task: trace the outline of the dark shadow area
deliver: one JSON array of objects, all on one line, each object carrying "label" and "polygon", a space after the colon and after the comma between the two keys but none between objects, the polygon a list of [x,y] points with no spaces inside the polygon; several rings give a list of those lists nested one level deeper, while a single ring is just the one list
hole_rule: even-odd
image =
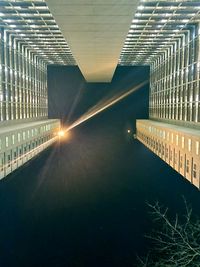
[{"label": "dark shadow area", "polygon": [[[0,182],[0,266],[5,267],[91,267],[122,267],[137,266],[136,259],[136,254],[142,254],[148,249],[148,243],[143,234],[150,232],[152,226],[147,207],[146,202],[160,201],[164,205],[168,206],[172,213],[183,212],[184,206],[182,199],[182,194],[191,203],[195,214],[199,215],[200,194],[197,190],[173,170],[131,136],[135,131],[135,119],[148,117],[148,86],[142,88],[119,103],[71,131],[70,138],[57,143],[19,170]],[[57,105],[59,105],[58,113],[65,120],[76,92],[64,92],[57,83],[56,88],[50,86],[49,92],[50,114],[56,116]],[[87,97],[91,93],[92,99],[80,100],[73,117],[77,117],[80,111],[79,107],[83,110],[99,99],[105,92],[95,92],[91,84],[87,88]],[[117,70],[112,84],[119,85],[121,78],[126,79],[126,70]],[[55,73],[55,77],[67,75],[63,69],[63,73]],[[126,133],[128,128],[132,130],[131,134]],[[54,79],[52,71],[50,79]],[[145,77],[144,72],[139,75]],[[55,90],[59,95],[55,96]],[[131,74],[132,69],[127,72]]]}]

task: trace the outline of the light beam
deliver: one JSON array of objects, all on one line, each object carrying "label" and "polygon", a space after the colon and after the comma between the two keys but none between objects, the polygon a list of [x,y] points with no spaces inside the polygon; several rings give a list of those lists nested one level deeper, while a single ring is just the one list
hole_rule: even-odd
[{"label": "light beam", "polygon": [[94,109],[94,107],[92,107],[89,111],[84,114],[78,119],[68,127],[67,127],[65,131],[68,131],[76,127],[77,126],[93,117],[106,109],[112,106],[123,99],[139,89],[148,83],[150,81],[145,81],[139,84],[127,91],[122,93],[119,95],[112,97],[103,103],[99,105],[97,104]]}]

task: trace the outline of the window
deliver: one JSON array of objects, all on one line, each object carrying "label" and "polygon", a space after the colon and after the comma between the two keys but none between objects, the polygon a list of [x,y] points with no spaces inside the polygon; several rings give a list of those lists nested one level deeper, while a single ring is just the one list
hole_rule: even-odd
[{"label": "window", "polygon": [[174,158],[174,163],[177,164],[177,153],[175,153]]},{"label": "window", "polygon": [[193,169],[193,178],[197,178],[197,166],[194,162]]},{"label": "window", "polygon": [[18,142],[22,141],[21,140],[21,136],[19,132],[18,134]]},{"label": "window", "polygon": [[196,155],[199,155],[199,141],[196,141],[196,147],[195,145],[196,149]]},{"label": "window", "polygon": [[182,148],[184,148],[184,137],[182,135],[182,143],[181,141],[182,145]]},{"label": "window", "polygon": [[176,144],[178,147],[178,141],[179,137],[180,136],[176,135]]},{"label": "window", "polygon": [[166,158],[168,158],[168,148],[166,148]]},{"label": "window", "polygon": [[183,157],[181,155],[180,158],[180,168],[182,168]]},{"label": "window", "polygon": [[166,135],[165,131],[163,131],[163,137],[165,140]]},{"label": "window", "polygon": [[23,132],[23,140],[25,140],[25,136],[26,138],[25,132]]},{"label": "window", "polygon": [[191,151],[192,140],[189,138],[188,141],[188,150]]},{"label": "window", "polygon": [[189,173],[189,160],[186,160],[186,172]]},{"label": "window", "polygon": [[7,156],[8,162],[8,167],[10,167],[11,156],[9,155]]},{"label": "window", "polygon": [[172,159],[172,151],[171,149],[169,153],[170,157],[170,162]]},{"label": "window", "polygon": [[15,140],[15,135],[13,133],[12,138],[12,143],[14,146]]},{"label": "window", "polygon": [[5,138],[6,143],[6,147],[10,146],[9,145],[9,140],[7,136],[6,135],[6,140]]}]

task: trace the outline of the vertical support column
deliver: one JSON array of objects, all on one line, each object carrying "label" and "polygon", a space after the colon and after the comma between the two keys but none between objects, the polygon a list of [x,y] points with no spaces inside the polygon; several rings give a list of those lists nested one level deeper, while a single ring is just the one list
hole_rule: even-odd
[{"label": "vertical support column", "polygon": [[170,118],[175,119],[176,107],[176,58],[177,45],[176,41],[173,45],[173,52],[172,56],[173,60],[172,63],[173,61],[172,70],[172,89],[171,87],[172,91],[172,117]]},{"label": "vertical support column", "polygon": [[2,28],[2,41],[3,39],[2,46],[2,52],[1,50],[2,58],[2,94],[3,92],[2,99],[2,119],[5,120],[6,120],[6,77],[7,73],[6,68],[5,53],[6,47],[6,34],[4,30]]},{"label": "vertical support column", "polygon": [[20,42],[18,42],[17,45],[17,55],[18,61],[17,59],[18,67],[18,91],[19,95],[18,99],[19,107],[19,119],[20,119],[24,118],[21,116],[23,116],[22,112],[23,108],[22,107],[23,103],[22,105],[23,98],[22,91],[22,64],[21,53],[21,49]]},{"label": "vertical support column", "polygon": [[188,67],[189,57],[188,53],[189,53],[188,49],[189,39],[189,32],[185,33],[185,38],[184,55],[184,61],[183,78],[183,83],[184,99],[184,121],[187,121],[188,115]]},{"label": "vertical support column", "polygon": [[200,23],[197,23],[195,29],[195,64],[194,69],[195,75],[194,80],[195,78],[194,87],[194,102],[195,100],[194,107],[194,121],[196,122],[200,122],[200,105],[199,101],[200,101],[200,80],[200,47]]},{"label": "vertical support column", "polygon": [[194,117],[193,119],[193,96],[194,92],[193,91],[194,71],[194,52],[195,54],[194,45],[195,29],[194,25],[192,25],[190,26],[189,37],[189,54],[188,71],[188,91],[189,109],[189,114],[188,119],[189,121],[193,121]]},{"label": "vertical support column", "polygon": [[5,108],[4,104],[5,86],[5,66],[4,49],[4,32],[3,28],[0,28],[0,121],[3,121],[5,118]]},{"label": "vertical support column", "polygon": [[185,57],[184,51],[185,47],[184,49],[185,43],[185,37],[184,33],[181,37],[181,45],[180,50],[181,48],[180,61],[181,59],[180,66],[180,113],[179,118],[180,120],[184,120],[184,89],[183,85],[184,75],[184,55]]},{"label": "vertical support column", "polygon": [[168,91],[167,86],[167,51],[165,50],[163,54],[164,61],[163,59],[164,65],[164,71],[163,90],[164,105],[163,108],[163,118],[166,119],[167,109],[167,89]]},{"label": "vertical support column", "polygon": [[6,70],[6,118],[7,120],[11,120],[11,68],[10,64],[11,50],[11,36],[7,31],[6,36],[6,68],[7,72]]},{"label": "vertical support column", "polygon": [[173,45],[170,46],[169,55],[169,69],[170,67],[169,76],[169,80],[170,78],[169,83],[169,119],[172,119],[172,114],[173,98],[173,94],[172,89],[173,83],[172,83],[173,67]]},{"label": "vertical support column", "polygon": [[15,79],[16,95],[16,119],[20,119],[20,97],[19,82],[19,78],[20,80],[19,75],[20,77],[19,70],[19,62],[20,60],[18,46],[19,48],[19,42],[17,39],[15,42],[15,74],[16,72]]},{"label": "vertical support column", "polygon": [[10,98],[11,104],[11,118],[12,120],[16,119],[16,111],[15,94],[15,74],[14,57],[14,39],[13,35],[11,35],[10,40],[11,44],[10,45],[11,50],[10,53],[10,84],[11,94]]},{"label": "vertical support column", "polygon": [[180,81],[179,76],[180,78],[180,41],[181,43],[180,38],[178,38],[177,43],[177,50],[176,54],[177,58],[176,75],[176,85],[175,83],[176,89],[176,110],[175,119],[177,120],[179,119],[180,109],[180,93],[181,95]]}]

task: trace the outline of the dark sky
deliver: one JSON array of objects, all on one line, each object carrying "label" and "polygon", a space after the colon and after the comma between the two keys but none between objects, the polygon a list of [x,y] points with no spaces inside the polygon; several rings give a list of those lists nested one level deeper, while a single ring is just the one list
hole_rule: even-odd
[{"label": "dark sky", "polygon": [[[134,132],[136,118],[148,118],[148,85],[114,106],[71,131],[71,135],[69,139],[56,144],[42,153],[19,170],[0,182],[0,267],[87,267],[122,267],[137,266],[136,259],[136,254],[143,254],[148,248],[148,243],[144,236],[153,227],[146,203],[158,201],[164,206],[168,206],[171,214],[183,213],[184,207],[182,199],[183,194],[192,207],[195,214],[199,214],[200,195],[198,190],[191,185],[160,159],[127,133],[127,129],[131,128]],[[78,117],[85,110],[107,94],[131,87],[148,76],[148,69],[123,67],[118,68],[112,84],[86,84],[77,68],[64,67],[49,69],[49,93],[50,113],[51,117],[61,117],[65,122],[78,91],[80,95],[70,116],[71,120]]]}]

